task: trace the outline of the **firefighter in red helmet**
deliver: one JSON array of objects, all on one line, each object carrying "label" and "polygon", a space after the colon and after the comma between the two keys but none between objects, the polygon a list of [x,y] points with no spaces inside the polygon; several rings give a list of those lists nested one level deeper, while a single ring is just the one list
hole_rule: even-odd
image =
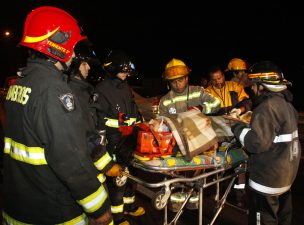
[{"label": "firefighter in red helmet", "polygon": [[5,130],[3,204],[3,219],[5,224],[88,224],[89,218],[93,224],[113,224],[107,191],[97,177],[98,173],[91,158],[86,135],[85,123],[82,119],[83,114],[79,105],[79,99],[74,96],[67,83],[67,76],[62,72],[68,69],[74,56],[74,48],[76,44],[85,39],[77,22],[70,14],[56,7],[42,6],[31,11],[26,18],[23,35],[20,44],[30,50],[30,55],[28,59],[26,68],[22,71],[22,78],[9,88],[5,104],[7,115],[7,124]]}]

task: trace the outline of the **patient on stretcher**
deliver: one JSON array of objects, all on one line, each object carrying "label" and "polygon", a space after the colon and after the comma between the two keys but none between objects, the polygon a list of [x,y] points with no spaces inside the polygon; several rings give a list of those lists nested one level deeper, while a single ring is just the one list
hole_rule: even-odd
[{"label": "patient on stretcher", "polygon": [[[170,128],[168,124],[165,119],[165,117],[161,117],[157,119],[151,119],[148,123],[151,129],[152,129],[156,132],[171,132]],[[218,149],[218,142],[217,142],[208,149],[204,151],[204,154],[209,156],[213,155],[215,150]],[[180,151],[179,150],[178,145],[175,145],[176,148],[173,150],[176,150],[172,152],[172,156],[176,156],[179,152],[179,155],[182,155]],[[209,127],[210,125],[210,121],[207,121],[208,125]]]},{"label": "patient on stretcher", "polygon": [[[218,146],[218,141],[215,133],[211,125],[210,119],[202,113],[195,110],[192,110],[168,117],[161,117],[157,119],[152,119],[147,123],[139,125],[142,129],[138,134],[137,146],[135,156],[147,157],[149,160],[155,157],[174,156],[179,152],[184,156],[186,160],[191,161],[193,157],[203,153],[206,154],[213,154]],[[143,153],[151,153],[149,154],[145,154]]]},{"label": "patient on stretcher", "polygon": [[[248,157],[244,150],[237,146],[233,147],[231,151],[229,151],[227,155],[226,152],[227,148],[229,148],[228,143],[217,142],[208,149],[200,154],[193,156],[190,161],[182,154],[178,145],[174,141],[174,136],[170,144],[177,149],[178,154],[173,154],[174,151],[168,151],[162,150],[163,155],[157,150],[151,153],[151,149],[155,149],[156,146],[147,148],[146,149],[142,148],[143,139],[142,141],[139,133],[137,148],[136,152],[134,154],[135,159],[140,160],[146,167],[160,168],[163,170],[175,168],[178,169],[185,168],[200,168],[203,166],[229,165],[234,164],[247,158]],[[168,134],[172,135],[172,133],[167,130],[169,126],[166,121],[163,121],[164,127],[161,123],[161,119],[153,119],[144,125],[148,128],[147,132],[150,133],[149,137],[150,137],[149,141],[153,144],[153,137],[152,132],[148,129],[152,129],[156,137],[160,137],[156,134]],[[165,132],[161,132],[160,129],[161,125],[164,128]],[[169,150],[172,150],[172,146],[170,146]],[[219,144],[221,145],[219,148]]]},{"label": "patient on stretcher", "polygon": [[[175,164],[173,159],[176,155],[179,161],[186,161],[179,164],[187,164],[194,160],[198,161],[202,161],[201,156],[202,154],[205,162],[205,156],[213,157],[216,161],[220,162],[222,161],[221,157],[216,155],[220,151],[225,150],[229,144],[233,141],[234,137],[229,126],[235,122],[221,116],[214,117],[210,116],[208,117],[197,111],[191,110],[171,117],[160,117],[156,119],[152,119],[147,123],[145,123],[146,129],[144,132],[139,132],[137,142],[137,148],[134,157],[141,160],[149,160],[168,157],[171,163]],[[250,114],[248,118],[245,119],[250,122]],[[160,143],[162,148],[158,148]]]}]

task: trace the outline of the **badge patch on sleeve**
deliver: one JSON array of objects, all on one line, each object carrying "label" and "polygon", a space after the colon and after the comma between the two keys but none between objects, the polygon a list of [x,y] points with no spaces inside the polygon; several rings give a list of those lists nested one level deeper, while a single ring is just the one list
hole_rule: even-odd
[{"label": "badge patch on sleeve", "polygon": [[65,109],[69,112],[73,111],[75,107],[74,106],[74,96],[70,93],[66,93],[68,94],[64,94],[60,96],[59,97],[59,98]]}]

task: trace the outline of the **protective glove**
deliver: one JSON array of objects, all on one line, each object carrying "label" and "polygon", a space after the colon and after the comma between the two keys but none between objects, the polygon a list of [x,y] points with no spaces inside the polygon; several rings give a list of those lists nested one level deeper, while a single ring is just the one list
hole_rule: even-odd
[{"label": "protective glove", "polygon": [[122,171],[122,167],[118,164],[114,164],[106,173],[107,176],[115,177],[120,176]]},{"label": "protective glove", "polygon": [[239,117],[241,113],[241,109],[239,108],[234,108],[230,111],[229,115],[234,118],[239,118]]},{"label": "protective glove", "polygon": [[99,217],[95,219],[91,218],[89,222],[89,225],[107,225],[111,223],[113,221],[111,212],[109,211],[107,211],[104,213]]}]

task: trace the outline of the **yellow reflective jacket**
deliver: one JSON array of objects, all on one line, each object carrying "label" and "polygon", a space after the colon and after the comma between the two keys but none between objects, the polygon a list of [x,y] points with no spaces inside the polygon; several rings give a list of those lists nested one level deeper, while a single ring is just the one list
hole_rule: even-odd
[{"label": "yellow reflective jacket", "polygon": [[251,101],[248,96],[244,90],[244,87],[240,84],[235,83],[237,82],[231,81],[225,81],[225,85],[221,88],[218,88],[212,85],[208,86],[207,89],[213,96],[217,97],[220,101],[220,110],[215,114],[217,115],[221,115],[229,113],[233,108],[238,108],[242,106],[244,107],[246,111],[250,110],[252,105]]}]

